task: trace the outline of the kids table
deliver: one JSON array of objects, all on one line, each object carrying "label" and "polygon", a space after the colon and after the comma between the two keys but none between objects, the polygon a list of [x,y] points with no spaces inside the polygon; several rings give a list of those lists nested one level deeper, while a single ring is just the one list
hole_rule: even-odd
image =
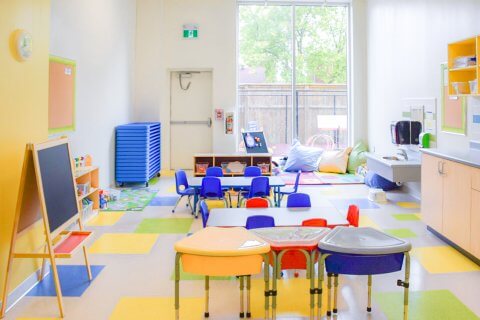
[{"label": "kids table", "polygon": [[[231,188],[251,187],[251,182],[254,177],[219,177],[222,187]],[[268,176],[270,186],[274,189],[275,198],[274,199],[275,205],[279,207],[279,202],[277,196],[279,190],[286,185],[283,179],[279,177],[273,176]],[[193,187],[195,191],[194,198],[194,208],[196,208],[201,187],[202,183],[202,177],[194,177],[192,178],[188,178],[189,187]]]},{"label": "kids table", "polygon": [[336,208],[330,207],[291,208],[275,208],[215,208],[211,210],[207,223],[207,226],[225,227],[245,227],[247,218],[256,215],[264,215],[273,217],[275,220],[275,226],[301,226],[303,221],[308,219],[317,218],[326,219],[329,226],[343,225],[348,227],[349,223],[346,219]]},{"label": "kids table", "polygon": [[250,230],[255,234],[269,243],[273,257],[273,267],[272,294],[272,319],[276,319],[277,278],[278,278],[282,269],[282,259],[287,252],[296,251],[303,253],[306,261],[306,271],[307,279],[310,279],[310,319],[314,319],[315,296],[318,292],[315,288],[315,274],[314,267],[316,254],[319,241],[331,231],[327,228],[299,227],[276,227]]},{"label": "kids table", "polygon": [[[368,302],[367,311],[371,312],[371,298],[372,274],[382,274],[401,271],[405,256],[405,277],[404,281],[398,280],[397,285],[404,288],[404,319],[408,319],[408,295],[410,268],[410,259],[409,252],[412,248],[410,243],[369,227],[354,228],[342,227],[337,227],[330,232],[326,237],[321,240],[318,245],[321,255],[318,265],[319,288],[322,288],[323,278],[323,268],[325,264],[328,277],[328,281],[327,285],[328,289],[327,316],[331,316],[331,278],[334,277],[334,291],[333,312],[337,314],[337,302],[338,274],[361,275],[368,275]],[[321,293],[318,298],[318,308],[320,313],[321,305]]]},{"label": "kids table", "polygon": [[205,276],[205,317],[209,317],[209,276],[240,276],[240,317],[244,318],[244,281],[246,276],[247,288],[247,301],[246,316],[250,318],[250,275],[261,273],[263,260],[265,263],[264,273],[265,289],[265,320],[269,314],[269,303],[268,299],[269,289],[269,272],[268,268],[270,247],[268,243],[243,228],[205,228],[177,242],[174,247],[176,252],[175,265],[175,301],[176,319],[179,320],[179,292],[180,270],[180,258],[184,272]]}]

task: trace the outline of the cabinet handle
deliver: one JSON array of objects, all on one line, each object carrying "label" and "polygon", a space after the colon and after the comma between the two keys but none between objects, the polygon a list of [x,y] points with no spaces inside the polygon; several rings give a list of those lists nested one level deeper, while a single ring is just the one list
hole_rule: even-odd
[{"label": "cabinet handle", "polygon": [[437,170],[440,175],[444,174],[443,173],[442,168],[442,161],[438,161],[437,164]]},{"label": "cabinet handle", "polygon": [[446,174],[445,173],[444,168],[444,164],[446,164],[442,161],[440,161],[439,164],[439,173],[442,175]]}]

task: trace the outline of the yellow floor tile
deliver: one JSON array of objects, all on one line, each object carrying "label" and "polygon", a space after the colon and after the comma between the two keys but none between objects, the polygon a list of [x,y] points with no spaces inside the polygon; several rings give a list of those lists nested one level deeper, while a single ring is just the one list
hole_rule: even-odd
[{"label": "yellow floor tile", "polygon": [[61,318],[43,318],[45,317],[38,318],[26,317],[22,317],[20,318],[16,318],[16,320],[61,320]]},{"label": "yellow floor tile", "polygon": [[168,186],[167,192],[170,193],[176,193],[176,187],[177,186],[173,185],[169,187]]},{"label": "yellow floor tile", "polygon": [[154,234],[133,234],[125,233],[107,234],[109,233],[103,235],[98,239],[97,239],[89,249],[89,252],[95,254],[148,254],[158,238],[158,235]]},{"label": "yellow floor tile", "polygon": [[87,223],[88,226],[112,226],[118,222],[121,217],[123,217],[124,213],[125,212],[115,212],[111,211],[113,212],[101,212]]},{"label": "yellow floor tile", "polygon": [[480,267],[451,247],[447,246],[442,246],[440,247],[426,247],[413,249],[413,254],[419,261],[424,268],[430,273],[448,273],[459,272],[480,271]]},{"label": "yellow floor tile", "polygon": [[[140,319],[144,320],[155,319],[175,319],[174,298],[148,297],[137,298],[135,297],[126,297],[121,299],[115,308],[109,320],[135,320]],[[204,305],[204,298],[180,298],[180,319],[185,320],[196,320],[203,319]]]},{"label": "yellow floor tile", "polygon": [[396,202],[397,206],[407,209],[418,209],[420,208],[420,204],[415,202]]},{"label": "yellow floor tile", "polygon": [[362,227],[369,227],[380,230],[380,229],[379,225],[374,222],[370,217],[364,215],[360,215],[359,226]]},{"label": "yellow floor tile", "polygon": [[164,169],[166,170],[161,170],[161,177],[173,177],[175,176],[175,172],[174,170],[170,170]]}]

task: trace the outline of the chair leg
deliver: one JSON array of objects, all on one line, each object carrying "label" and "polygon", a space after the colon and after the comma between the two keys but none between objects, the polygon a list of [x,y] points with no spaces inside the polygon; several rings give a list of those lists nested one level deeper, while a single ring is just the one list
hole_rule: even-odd
[{"label": "chair leg", "polygon": [[205,276],[205,310],[204,317],[207,318],[209,317],[209,276]]},{"label": "chair leg", "polygon": [[244,318],[245,315],[244,310],[244,277],[242,276],[239,277],[240,283],[240,315],[239,313],[240,318]]},{"label": "chair leg", "polygon": [[339,276],[338,274],[334,274],[334,288],[333,305],[333,313],[337,313],[338,311],[337,307],[338,297],[338,281]]},{"label": "chair leg", "polygon": [[328,273],[327,276],[327,312],[327,316],[331,317],[331,297],[332,277],[332,273]]},{"label": "chair leg", "polygon": [[371,312],[372,309],[371,306],[372,286],[372,275],[368,275],[368,297],[367,312]]},{"label": "chair leg", "polygon": [[180,196],[177,200],[175,205],[173,209],[172,208],[172,213],[174,213],[178,205],[184,196]]},{"label": "chair leg", "polygon": [[269,203],[269,206],[272,207],[273,207],[272,201],[271,201],[270,197],[268,197],[266,198]]}]

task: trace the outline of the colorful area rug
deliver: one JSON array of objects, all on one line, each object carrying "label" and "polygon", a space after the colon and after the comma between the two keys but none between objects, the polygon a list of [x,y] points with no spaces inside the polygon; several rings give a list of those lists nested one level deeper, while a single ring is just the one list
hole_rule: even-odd
[{"label": "colorful area rug", "polygon": [[156,190],[148,188],[129,188],[121,191],[120,198],[116,201],[108,202],[108,207],[105,209],[100,210],[102,211],[142,211],[152,200],[158,192],[160,190]]},{"label": "colorful area rug", "polygon": [[[303,172],[300,177],[299,185],[329,185],[352,184],[364,184],[364,178],[353,174],[335,174],[331,173],[311,172]],[[294,185],[295,183],[296,173],[292,172],[283,172],[278,175],[285,181],[286,185]]]}]

